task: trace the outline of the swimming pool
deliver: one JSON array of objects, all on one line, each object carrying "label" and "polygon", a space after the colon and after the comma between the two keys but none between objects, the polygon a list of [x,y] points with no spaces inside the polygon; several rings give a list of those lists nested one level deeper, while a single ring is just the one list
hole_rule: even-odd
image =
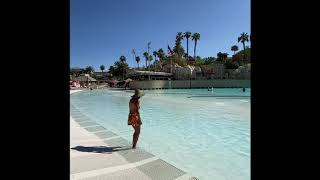
[{"label": "swimming pool", "polygon": [[[138,146],[155,155],[173,165],[202,180],[220,180],[224,179],[241,180],[250,180],[250,88],[243,92],[242,89],[235,88],[222,89],[224,88],[218,88],[211,91],[204,89],[151,90],[145,91],[145,95],[141,99],[141,116],[143,124],[141,130]],[[96,90],[92,91],[85,91],[77,93],[71,95],[71,104],[78,108],[81,112],[105,127],[131,142],[133,130],[131,126],[127,126],[128,108],[128,102],[133,92],[112,90]]]}]

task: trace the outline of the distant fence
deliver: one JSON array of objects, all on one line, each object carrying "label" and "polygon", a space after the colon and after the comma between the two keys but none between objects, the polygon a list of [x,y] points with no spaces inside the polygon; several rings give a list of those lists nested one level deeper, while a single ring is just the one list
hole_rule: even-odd
[{"label": "distant fence", "polygon": [[166,80],[156,80],[138,81],[134,81],[130,82],[129,87],[131,89],[168,89],[187,88],[203,88],[212,87],[219,88],[240,87],[246,87],[246,88],[250,87],[250,80],[244,80],[224,79],[216,79],[212,80],[170,80],[172,81]]}]

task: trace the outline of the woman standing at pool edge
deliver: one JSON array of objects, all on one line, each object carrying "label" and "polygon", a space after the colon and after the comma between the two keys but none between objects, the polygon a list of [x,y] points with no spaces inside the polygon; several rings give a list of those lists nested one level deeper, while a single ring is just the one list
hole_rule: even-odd
[{"label": "woman standing at pool edge", "polygon": [[139,102],[140,104],[139,99],[144,95],[139,89],[135,89],[135,92],[133,96],[131,96],[131,98],[129,102],[129,112],[128,121],[128,125],[132,125],[135,131],[133,135],[133,143],[132,148],[134,149],[136,148],[136,144],[138,140],[142,123],[141,120],[139,111],[140,107]]}]

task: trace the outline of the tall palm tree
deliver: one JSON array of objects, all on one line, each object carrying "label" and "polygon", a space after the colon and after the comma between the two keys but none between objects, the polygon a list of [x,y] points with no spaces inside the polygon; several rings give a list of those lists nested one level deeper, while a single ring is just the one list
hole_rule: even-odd
[{"label": "tall palm tree", "polygon": [[182,41],[184,37],[182,32],[178,32],[176,36],[176,43],[174,48],[173,51],[177,53],[179,58],[182,56],[183,56],[184,52],[181,41]]},{"label": "tall palm tree", "polygon": [[160,48],[157,53],[158,58],[159,56],[160,61],[162,61],[164,57],[165,54],[163,49],[161,48]]},{"label": "tall palm tree", "polygon": [[135,49],[132,49],[132,52],[136,58],[136,56]]},{"label": "tall palm tree", "polygon": [[148,68],[150,72],[151,61],[153,60],[153,58],[151,54],[148,58],[149,63],[149,67]]},{"label": "tall palm tree", "polygon": [[180,40],[179,41],[183,40],[184,37],[182,32],[178,32],[176,36],[176,40]]},{"label": "tall palm tree", "polygon": [[[122,64],[124,64],[126,61],[126,57],[124,56],[120,56],[120,58],[119,59]],[[122,68],[122,77],[124,80],[124,68]]]},{"label": "tall palm tree", "polygon": [[119,61],[123,63],[126,62],[126,57],[124,56],[120,56],[119,60],[121,60]]},{"label": "tall palm tree", "polygon": [[238,51],[238,47],[239,46],[235,45],[231,47],[231,51],[234,51],[234,56],[235,54],[235,52]]},{"label": "tall palm tree", "polygon": [[136,61],[138,66],[138,70],[139,68],[140,57],[138,56],[137,55],[135,59]]},{"label": "tall palm tree", "polygon": [[114,64],[114,76],[121,77],[122,80],[124,80],[125,76],[127,73],[129,69],[128,64],[126,63],[124,63],[120,61],[116,61]]},{"label": "tall palm tree", "polygon": [[192,35],[192,39],[195,43],[194,50],[194,60],[196,57],[196,49],[197,41],[200,40],[200,34],[199,33],[195,33]]},{"label": "tall palm tree", "polygon": [[223,62],[225,62],[228,57],[228,54],[226,53],[222,53]]},{"label": "tall palm tree", "polygon": [[146,69],[147,67],[147,62],[149,57],[148,52],[144,52],[143,55],[146,61]]},{"label": "tall palm tree", "polygon": [[158,56],[158,52],[157,51],[153,51],[153,56],[155,57],[155,61],[157,56]]},{"label": "tall palm tree", "polygon": [[147,51],[149,55],[150,51],[150,48],[151,42],[148,42],[148,51]]},{"label": "tall palm tree", "polygon": [[95,71],[93,67],[91,66],[89,66],[85,68],[85,72],[89,74],[91,74]]},{"label": "tall palm tree", "polygon": [[137,56],[136,55],[135,49],[132,49],[132,54],[134,55],[134,59],[135,61]]},{"label": "tall palm tree", "polygon": [[241,42],[243,45],[243,53],[245,56],[245,42],[249,42],[249,38],[248,34],[243,32],[243,34],[242,32],[239,38],[238,36],[238,42]]},{"label": "tall palm tree", "polygon": [[[157,51],[153,51],[153,54],[155,58],[154,61],[155,59],[155,64],[157,60],[156,57],[158,56],[158,52]],[[155,65],[153,66],[155,67]],[[156,68],[154,68],[154,69],[155,69]]]},{"label": "tall palm tree", "polygon": [[115,72],[115,67],[111,65],[109,68],[109,72],[112,78],[114,76]]},{"label": "tall palm tree", "polygon": [[184,37],[186,38],[187,42],[187,59],[189,57],[188,50],[188,40],[191,36],[191,32],[188,31],[184,33]]},{"label": "tall palm tree", "polygon": [[219,52],[217,54],[217,61],[223,61],[223,53]]},{"label": "tall palm tree", "polygon": [[106,66],[102,65],[101,64],[100,69],[102,72],[102,74],[105,69],[105,67]]},{"label": "tall palm tree", "polygon": [[101,64],[100,69],[102,72],[102,77],[104,78],[103,70],[104,71],[105,70],[105,66],[103,64],[102,66]]},{"label": "tall palm tree", "polygon": [[161,48],[160,48],[157,53],[158,55],[159,61],[162,67],[162,65],[165,55],[164,50]]},{"label": "tall palm tree", "polygon": [[154,71],[158,70],[157,69],[157,65],[158,67],[159,60],[155,60],[154,65]]},{"label": "tall palm tree", "polygon": [[[152,41],[148,42],[147,46],[148,45],[147,53],[148,55],[147,59],[148,58],[149,59],[150,50],[151,46],[150,48],[151,42]],[[149,76],[149,81],[150,79],[150,74]],[[150,67],[149,70],[150,72]],[[146,61],[147,61],[147,60],[146,59]],[[146,65],[147,65],[147,64],[146,63]],[[147,68],[147,67],[146,66],[146,68]]]}]

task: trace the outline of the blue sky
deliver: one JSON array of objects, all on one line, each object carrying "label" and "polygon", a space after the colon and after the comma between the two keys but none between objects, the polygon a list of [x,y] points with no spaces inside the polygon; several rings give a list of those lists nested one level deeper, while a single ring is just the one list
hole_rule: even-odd
[{"label": "blue sky", "polygon": [[[175,41],[175,37],[177,32],[191,31],[192,33],[199,32],[201,36],[197,46],[197,55],[204,57],[212,56],[215,57],[218,52],[226,52],[231,55],[233,53],[230,49],[232,45],[238,45],[240,50],[243,46],[236,40],[242,32],[246,32],[250,35],[250,0],[70,0],[70,67],[85,67],[90,65],[94,67],[96,71],[100,71],[99,67],[101,64],[105,65],[107,70],[122,55],[126,56],[128,65],[133,68],[137,66],[132,53],[133,47],[141,59],[143,51],[147,51],[147,43],[151,40],[151,52],[163,48],[167,53],[167,43],[173,48]],[[189,40],[189,54],[193,55],[194,42]],[[186,40],[182,43],[186,51]],[[140,65],[144,64],[143,60]]]}]

